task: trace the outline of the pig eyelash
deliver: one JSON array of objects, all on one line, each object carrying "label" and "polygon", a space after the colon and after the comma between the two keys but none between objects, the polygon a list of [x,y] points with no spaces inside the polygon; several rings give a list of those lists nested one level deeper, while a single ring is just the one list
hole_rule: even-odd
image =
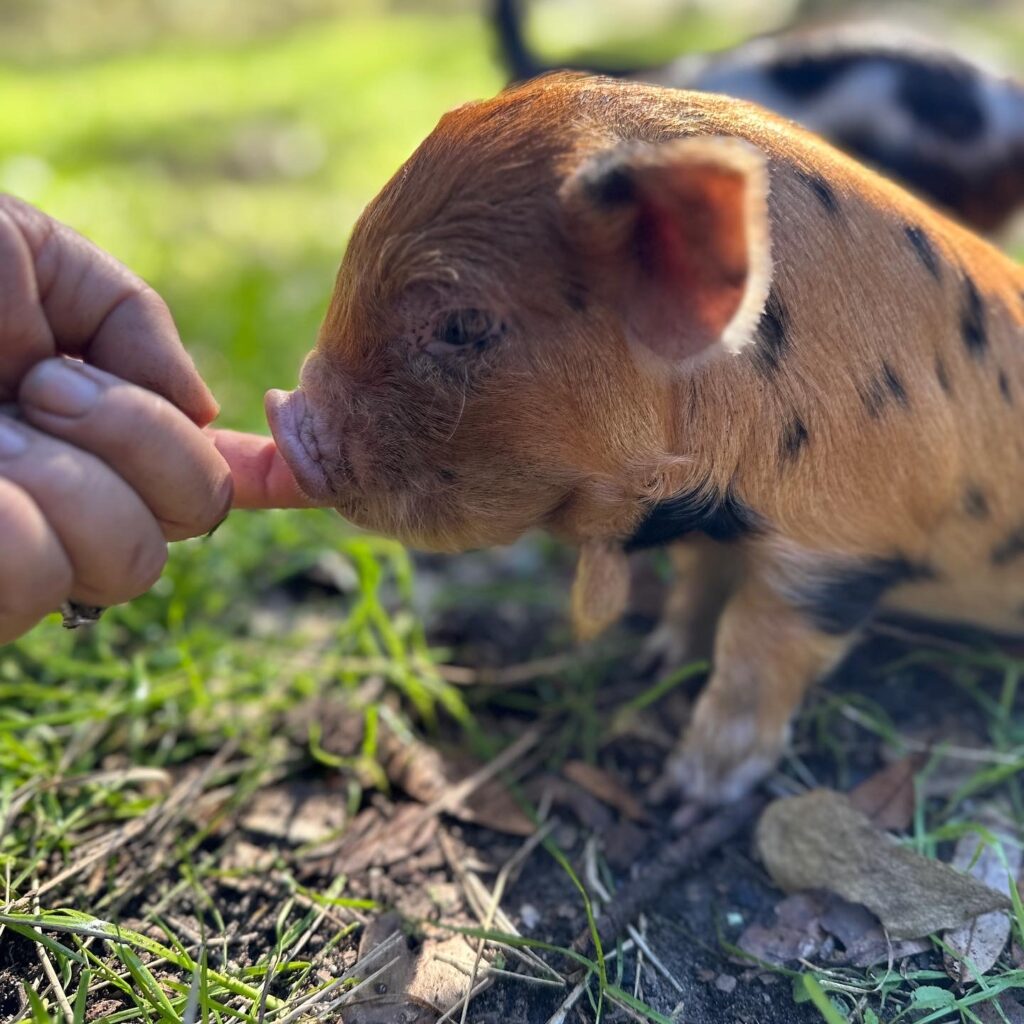
[{"label": "pig eyelash", "polygon": [[440,315],[434,323],[426,347],[427,351],[437,356],[455,352],[466,353],[479,352],[505,335],[507,328],[503,322],[496,320],[487,312],[474,308],[463,308],[448,311]]}]

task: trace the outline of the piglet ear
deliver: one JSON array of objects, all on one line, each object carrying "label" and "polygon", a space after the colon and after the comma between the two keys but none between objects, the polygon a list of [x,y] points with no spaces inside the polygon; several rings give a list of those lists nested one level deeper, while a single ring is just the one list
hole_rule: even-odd
[{"label": "piglet ear", "polygon": [[720,350],[736,353],[751,341],[770,287],[771,265],[767,202],[769,185],[765,156],[737,138],[696,137],[657,143],[626,144],[592,158],[567,180],[563,193],[569,235],[597,292],[610,300],[622,317],[630,340],[661,359],[677,365]]}]

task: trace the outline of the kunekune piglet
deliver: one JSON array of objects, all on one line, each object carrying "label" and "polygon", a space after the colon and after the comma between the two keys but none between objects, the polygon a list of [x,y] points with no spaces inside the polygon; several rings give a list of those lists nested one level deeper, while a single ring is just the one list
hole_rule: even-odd
[{"label": "kunekune piglet", "polygon": [[318,340],[294,393],[270,392],[267,408],[275,438],[304,490],[357,524],[424,548],[450,551],[506,543],[537,526],[581,547],[573,610],[581,633],[592,634],[617,616],[626,600],[626,551],[667,544],[679,571],[661,630],[679,658],[700,650],[702,625],[713,622],[713,671],[670,772],[690,797],[710,801],[733,799],[773,767],[786,741],[789,723],[807,688],[838,663],[879,608],[1021,633],[1024,621],[1024,272],[993,247],[797,126],[740,100],[560,73],[450,111],[367,209],[354,230]]}]

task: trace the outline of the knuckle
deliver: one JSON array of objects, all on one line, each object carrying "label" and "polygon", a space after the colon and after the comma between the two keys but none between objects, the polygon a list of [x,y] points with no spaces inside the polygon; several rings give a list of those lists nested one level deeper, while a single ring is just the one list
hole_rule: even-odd
[{"label": "knuckle", "polygon": [[5,260],[12,260],[19,264],[25,257],[28,251],[28,243],[22,228],[17,207],[14,200],[7,196],[0,196],[0,249],[4,254]]},{"label": "knuckle", "polygon": [[0,195],[0,236],[20,247],[26,245],[36,258],[42,249],[50,240],[57,228],[56,222],[33,206],[9,194],[4,193]]},{"label": "knuckle", "polygon": [[202,525],[203,533],[217,526],[227,517],[232,505],[234,493],[233,480],[226,466],[219,474],[219,478],[215,486],[212,490],[209,505],[209,514]]},{"label": "knuckle", "polygon": [[209,533],[224,521],[231,509],[234,495],[234,484],[226,464],[215,469],[209,483],[203,485],[203,497],[194,502],[194,511],[185,521],[178,519],[173,520],[163,519],[162,524],[166,538],[172,541],[182,540]]},{"label": "knuckle", "polygon": [[67,597],[73,586],[72,567],[61,547],[45,534],[39,519],[34,515],[24,515],[25,508],[7,494],[0,498],[0,529],[5,539],[5,556],[0,564],[0,617],[37,620],[56,609]]},{"label": "knuckle", "polygon": [[37,620],[54,611],[66,600],[73,587],[73,576],[69,565],[63,557],[52,555],[41,557],[31,565],[31,586],[24,586],[26,574],[16,573],[16,585],[0,584],[0,615]]},{"label": "knuckle", "polygon": [[67,598],[73,588],[73,578],[70,568],[63,559],[52,559],[44,566],[36,566],[37,575],[33,578],[32,593],[23,601],[20,609],[23,613],[38,619],[58,609]]},{"label": "knuckle", "polygon": [[133,577],[136,582],[136,596],[147,591],[155,584],[162,574],[167,563],[168,553],[166,544],[162,539],[158,542],[149,541],[139,546],[133,556],[131,565]]},{"label": "knuckle", "polygon": [[14,219],[25,212],[27,206],[23,201],[8,193],[0,193],[0,214],[4,214],[3,219],[13,226]]},{"label": "knuckle", "polygon": [[119,574],[114,596],[108,603],[116,603],[136,598],[149,590],[159,579],[165,567],[168,555],[166,544],[162,538],[147,537],[133,544],[127,551],[125,561]]},{"label": "knuckle", "polygon": [[128,276],[125,290],[119,304],[123,306],[131,306],[149,323],[163,324],[172,322],[172,315],[166,302],[159,293],[141,278],[137,277],[130,271],[124,271]]}]

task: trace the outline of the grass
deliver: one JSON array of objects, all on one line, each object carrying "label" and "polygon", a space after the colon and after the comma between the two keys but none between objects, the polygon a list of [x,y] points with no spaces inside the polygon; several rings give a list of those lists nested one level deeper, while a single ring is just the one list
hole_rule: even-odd
[{"label": "grass", "polygon": [[[442,669],[446,653],[429,644],[423,619],[448,604],[529,603],[551,623],[544,650],[566,649],[563,593],[526,573],[464,584],[445,574],[426,608],[408,555],[394,543],[353,534],[324,513],[235,514],[213,538],[177,545],[165,576],[148,596],[108,613],[93,631],[66,634],[51,619],[0,655],[0,979],[20,981],[20,992],[0,992],[0,1016],[25,1002],[22,1019],[37,1021],[281,1021],[325,986],[319,971],[348,946],[362,914],[375,909],[339,878],[310,889],[286,856],[255,866],[223,863],[224,831],[257,792],[286,778],[320,774],[351,810],[385,784],[379,740],[382,716],[418,735],[456,734],[483,757],[505,742],[480,724],[489,712],[528,716],[550,728],[552,767],[571,752],[593,758],[604,739],[685,680],[685,672],[618,700],[598,700],[605,654],[571,668],[562,687],[542,678],[529,691],[480,692],[451,685]],[[65,4],[74,56],[23,61],[26,43],[11,42],[0,76],[0,185],[75,226],[144,275],[168,298],[186,342],[222,402],[227,426],[260,428],[262,390],[291,382],[319,324],[348,230],[360,209],[446,109],[501,85],[484,25],[468,12],[386,14],[367,1],[359,14],[297,22],[268,33],[236,23],[260,5],[236,5],[230,33],[177,32],[143,46],[109,45],[98,7]],[[978,799],[997,788],[1024,819],[1017,773],[1024,760],[1024,728],[1014,710],[1021,663],[986,654],[943,659],[940,667],[975,702],[1005,763],[979,769],[942,808],[922,801],[914,843],[931,854],[968,820]],[[962,993],[952,993],[932,971],[904,976],[809,974],[796,992],[819,1007],[824,1020],[871,1021],[880,1004],[973,1023],[977,1001],[1023,981],[1009,966]],[[842,775],[853,741],[836,740],[838,719],[855,712],[858,735],[898,736],[884,711],[855,694],[821,700],[803,724]],[[728,43],[750,27],[697,13],[654,41],[659,54]],[[294,724],[295,711],[341,701],[362,719],[360,745],[342,756],[323,747],[316,717]],[[625,991],[618,963],[601,955],[587,966],[591,1010],[615,1003],[654,1023],[668,1019]],[[234,946],[237,908],[260,880],[271,887],[257,951],[242,963]],[[329,600],[288,600],[289,587],[307,588],[328,557],[347,581]],[[581,20],[569,10],[539,25],[545,35],[570,36]],[[561,554],[539,542],[538,565],[561,566]],[[981,683],[995,668],[1003,677],[998,693]],[[10,40],[42,38],[28,30]]]}]

